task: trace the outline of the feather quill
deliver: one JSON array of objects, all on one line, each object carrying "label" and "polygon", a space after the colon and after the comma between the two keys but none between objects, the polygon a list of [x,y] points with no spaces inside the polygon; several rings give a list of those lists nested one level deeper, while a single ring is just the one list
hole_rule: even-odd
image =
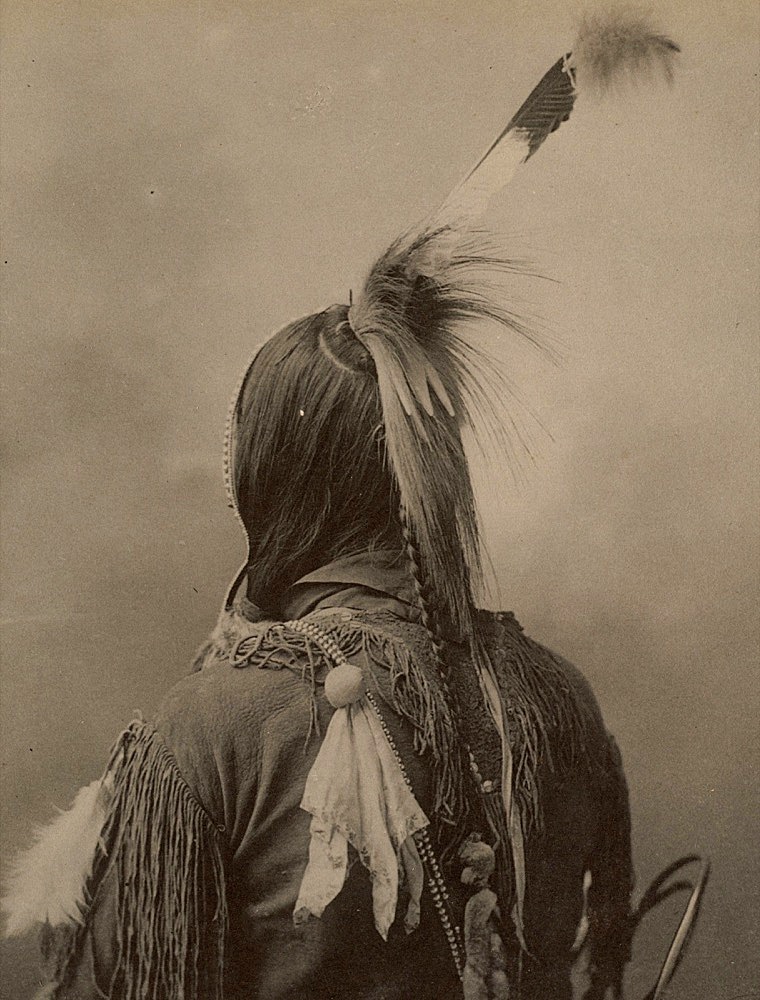
[{"label": "feather quill", "polygon": [[32,846],[17,856],[6,879],[5,890],[0,906],[6,918],[6,936],[20,935],[43,923],[48,923],[53,927],[68,923],[81,923],[86,903],[86,886],[101,838],[112,787],[111,778],[107,776],[80,789],[69,809],[61,812],[53,821],[37,830]]}]

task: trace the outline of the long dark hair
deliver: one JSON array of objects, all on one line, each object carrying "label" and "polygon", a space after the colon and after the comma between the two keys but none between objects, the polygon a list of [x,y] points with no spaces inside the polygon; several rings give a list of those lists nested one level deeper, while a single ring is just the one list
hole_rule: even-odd
[{"label": "long dark hair", "polygon": [[488,321],[530,338],[531,334],[513,313],[496,301],[494,279],[517,269],[482,233],[443,228],[400,237],[373,266],[354,306],[337,305],[290,324],[265,343],[246,373],[228,427],[227,486],[249,538],[248,597],[266,613],[278,613],[283,592],[301,576],[342,554],[379,545],[416,550],[415,566],[428,603],[457,637],[471,645],[476,641],[473,591],[481,572],[477,511],[461,431],[474,421],[497,440],[505,433],[498,406],[506,387],[495,364],[471,341],[471,325]]},{"label": "long dark hair", "polygon": [[289,324],[262,347],[246,375],[236,406],[237,435],[233,473],[238,510],[249,538],[247,597],[267,613],[278,614],[284,591],[303,575],[341,555],[373,547],[402,547],[398,491],[387,460],[380,398],[373,360],[349,330],[346,306],[337,305]]},{"label": "long dark hair", "polygon": [[[449,719],[433,749],[438,820],[455,832],[467,809],[460,713],[444,636],[463,642],[479,675],[493,679],[493,671],[479,634],[473,591],[480,569],[479,536],[474,497],[461,431],[474,420],[499,434],[497,406],[501,385],[498,370],[466,336],[469,324],[492,321],[521,335],[526,333],[519,320],[492,297],[492,274],[510,274],[514,269],[481,234],[438,229],[399,238],[374,265],[353,307],[335,306],[286,326],[262,347],[245,375],[228,424],[226,462],[229,495],[248,535],[247,597],[267,615],[281,617],[285,591],[306,573],[343,554],[380,546],[404,551],[417,595],[421,622],[428,633]],[[425,698],[417,698],[412,720],[419,733],[429,731]]]}]

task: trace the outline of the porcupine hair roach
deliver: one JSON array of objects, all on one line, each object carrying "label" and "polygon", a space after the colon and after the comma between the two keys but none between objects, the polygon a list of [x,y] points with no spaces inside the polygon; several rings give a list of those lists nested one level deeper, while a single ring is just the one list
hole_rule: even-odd
[{"label": "porcupine hair roach", "polygon": [[488,237],[470,229],[443,226],[419,230],[394,242],[373,267],[355,304],[349,309],[348,320],[357,340],[366,348],[374,363],[381,403],[388,460],[398,494],[403,535],[423,614],[433,635],[437,658],[441,659],[437,623],[453,637],[470,645],[474,638],[474,588],[482,577],[478,520],[462,430],[475,424],[478,439],[486,432],[498,440],[503,438],[503,421],[496,408],[509,390],[499,377],[498,367],[473,343],[468,326],[484,320],[527,334],[520,320],[500,303],[493,280],[520,268],[501,255]]}]

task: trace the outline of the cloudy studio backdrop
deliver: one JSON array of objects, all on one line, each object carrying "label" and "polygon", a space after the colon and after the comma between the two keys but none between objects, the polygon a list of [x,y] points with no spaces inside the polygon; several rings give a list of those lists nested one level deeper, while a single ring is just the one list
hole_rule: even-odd
[{"label": "cloudy studio backdrop", "polygon": [[[177,678],[214,620],[225,585],[242,558],[242,539],[223,502],[219,445],[229,394],[252,348],[287,320],[348,297],[377,252],[452,188],[572,37],[572,8],[554,1],[348,0],[215,2],[7,0],[3,5],[2,255],[4,346],[2,826],[4,856],[28,839],[28,829],[100,772],[111,742],[138,707],[148,713]],[[754,3],[669,2],[657,9],[664,27],[684,48],[676,86],[634,93],[600,106],[580,101],[571,121],[518,176],[495,207],[492,221],[555,282],[519,280],[514,289],[517,308],[538,316],[562,363],[500,341],[532,416],[521,417],[535,456],[514,469],[476,464],[495,578],[490,602],[513,609],[531,633],[584,669],[622,746],[631,786],[638,876],[645,883],[665,862],[693,848],[713,855],[714,874],[697,939],[672,990],[673,998],[758,996],[758,836],[751,805],[757,791],[757,260],[757,21]],[[643,932],[629,978],[634,999],[650,986],[676,916],[674,903]],[[4,946],[0,996],[25,1000],[34,985],[27,946]]]}]

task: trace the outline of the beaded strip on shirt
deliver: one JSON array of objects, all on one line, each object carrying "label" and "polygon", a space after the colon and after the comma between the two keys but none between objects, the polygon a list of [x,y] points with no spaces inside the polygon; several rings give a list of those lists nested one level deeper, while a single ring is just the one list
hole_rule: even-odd
[{"label": "beaded strip on shirt", "polygon": [[[459,978],[463,977],[466,960],[461,929],[456,923],[451,910],[448,890],[434,851],[427,829],[422,829],[414,837],[421,859],[426,870],[427,880],[433,902],[446,937]],[[302,618],[283,623],[288,627],[312,640],[338,666],[348,664],[348,660],[332,637],[314,624]],[[413,789],[403,761],[374,696],[370,691],[366,691],[364,696],[378,720],[404,780],[413,795]]]}]

